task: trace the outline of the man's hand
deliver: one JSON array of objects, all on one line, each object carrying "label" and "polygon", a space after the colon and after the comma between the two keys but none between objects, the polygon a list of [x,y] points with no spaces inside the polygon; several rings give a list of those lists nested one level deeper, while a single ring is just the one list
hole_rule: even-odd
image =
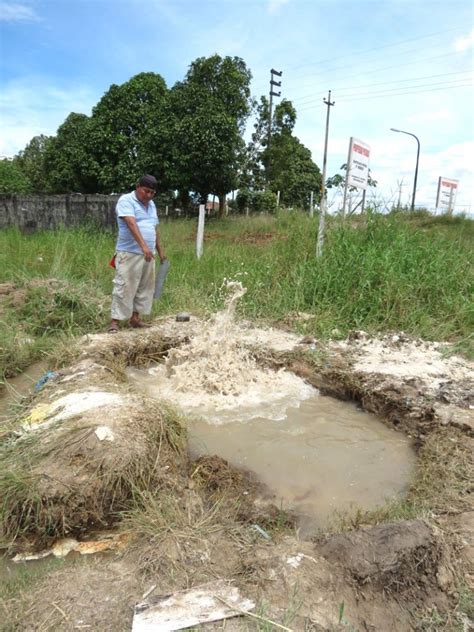
[{"label": "man's hand", "polygon": [[143,251],[146,263],[151,261],[155,258],[153,253],[146,245],[143,247]]}]

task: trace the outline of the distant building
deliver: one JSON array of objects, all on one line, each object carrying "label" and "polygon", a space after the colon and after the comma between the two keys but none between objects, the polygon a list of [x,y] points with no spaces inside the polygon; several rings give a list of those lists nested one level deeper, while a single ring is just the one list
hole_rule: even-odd
[{"label": "distant building", "polygon": [[217,201],[207,201],[205,207],[206,211],[215,211],[219,210],[219,202]]}]

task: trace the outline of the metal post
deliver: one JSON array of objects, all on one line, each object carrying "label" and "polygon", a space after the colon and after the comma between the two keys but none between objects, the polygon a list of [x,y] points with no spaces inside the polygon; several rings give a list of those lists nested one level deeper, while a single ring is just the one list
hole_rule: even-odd
[{"label": "metal post", "polygon": [[346,209],[346,205],[348,189],[348,185],[349,175],[351,160],[351,155],[352,137],[349,143],[348,158],[347,157],[346,170],[345,181],[343,198],[342,217],[345,220]]},{"label": "metal post", "polygon": [[326,187],[325,183],[326,179],[327,155],[328,139],[329,127],[330,107],[336,103],[331,101],[331,91],[329,91],[327,100],[323,100],[327,107],[326,127],[323,163],[323,169],[321,191],[321,196],[320,215],[317,239],[316,258],[322,256],[323,249],[325,225],[326,207]]},{"label": "metal post", "polygon": [[411,207],[411,211],[415,211],[415,200],[417,184],[418,170],[419,162],[420,146],[420,142],[417,136],[412,133],[397,129],[393,128],[390,128],[391,131],[402,133],[409,135],[415,138],[417,142],[417,152],[415,172],[413,189]]},{"label": "metal post", "polygon": [[310,196],[310,203],[309,216],[312,218],[314,214],[314,191],[311,191]]},{"label": "metal post", "polygon": [[448,214],[451,215],[453,214],[453,203],[452,205],[453,199],[453,188],[451,185],[450,190],[450,192],[448,206]]}]

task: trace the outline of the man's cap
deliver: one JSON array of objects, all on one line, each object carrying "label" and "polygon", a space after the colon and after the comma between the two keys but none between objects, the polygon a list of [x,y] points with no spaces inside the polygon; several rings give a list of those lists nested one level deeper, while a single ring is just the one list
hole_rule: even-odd
[{"label": "man's cap", "polygon": [[157,181],[155,177],[151,175],[144,175],[139,179],[138,184],[139,186],[146,187],[155,190],[157,189]]}]

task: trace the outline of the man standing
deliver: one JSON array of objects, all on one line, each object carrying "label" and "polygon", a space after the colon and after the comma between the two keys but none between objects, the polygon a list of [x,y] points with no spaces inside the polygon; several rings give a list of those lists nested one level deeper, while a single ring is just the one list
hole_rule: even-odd
[{"label": "man standing", "polygon": [[118,226],[118,235],[115,261],[116,271],[112,295],[111,322],[108,330],[111,334],[118,332],[119,321],[128,319],[131,327],[137,328],[150,326],[141,320],[140,314],[151,314],[155,282],[155,252],[163,263],[166,257],[160,242],[158,228],[159,221],[153,198],[156,192],[157,184],[155,177],[148,175],[143,175],[138,182],[135,191],[121,196],[116,204],[116,211]]}]

